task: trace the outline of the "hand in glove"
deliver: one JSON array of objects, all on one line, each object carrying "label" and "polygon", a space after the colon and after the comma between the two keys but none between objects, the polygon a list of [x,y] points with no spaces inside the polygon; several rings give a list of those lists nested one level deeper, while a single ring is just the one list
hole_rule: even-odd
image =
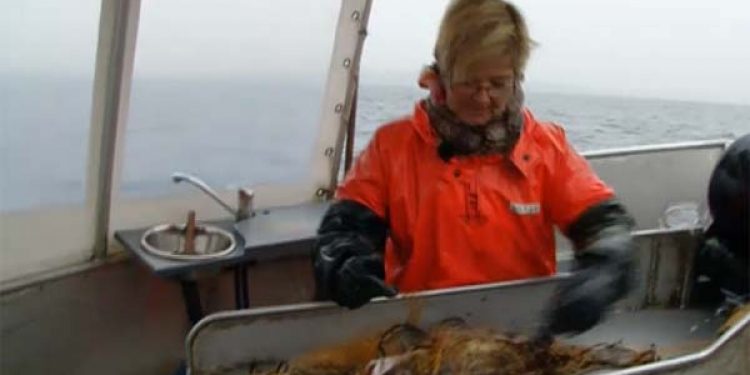
[{"label": "hand in glove", "polygon": [[549,333],[578,333],[588,330],[601,320],[608,306],[626,294],[632,283],[634,243],[630,234],[630,219],[618,204],[613,207],[597,207],[590,212],[592,217],[582,216],[583,228],[577,227],[572,239],[577,243],[588,243],[576,254],[577,265],[573,275],[562,282],[552,302],[552,306],[546,328]]},{"label": "hand in glove", "polygon": [[344,200],[332,204],[325,216],[318,231],[318,238],[313,249],[313,266],[316,279],[318,299],[332,299],[340,305],[353,309],[362,306],[374,297],[383,296],[391,297],[397,294],[396,289],[385,284],[383,280],[385,275],[382,253],[385,242],[387,226],[383,220],[367,207],[357,202]]},{"label": "hand in glove", "polygon": [[715,286],[735,294],[741,295],[748,294],[750,287],[750,264],[745,260],[737,256],[721,241],[718,238],[712,237],[707,239],[701,248],[698,253],[696,264],[696,274],[706,276],[713,282]]},{"label": "hand in glove", "polygon": [[345,261],[337,272],[337,277],[336,286],[331,298],[340,305],[353,309],[360,307],[370,301],[372,298],[382,296],[393,297],[399,292],[393,287],[386,285],[384,281],[383,260],[379,254],[368,255],[351,257]]}]

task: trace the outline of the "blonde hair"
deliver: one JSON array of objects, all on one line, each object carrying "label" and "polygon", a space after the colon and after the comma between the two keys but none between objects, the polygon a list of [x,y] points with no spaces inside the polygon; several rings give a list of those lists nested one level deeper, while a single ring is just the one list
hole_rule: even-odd
[{"label": "blonde hair", "polygon": [[442,78],[452,82],[463,79],[472,65],[481,59],[490,56],[506,56],[510,58],[515,74],[522,77],[531,49],[536,44],[530,39],[524,18],[515,6],[502,0],[453,0],[448,6],[441,22],[434,51],[434,55]]}]

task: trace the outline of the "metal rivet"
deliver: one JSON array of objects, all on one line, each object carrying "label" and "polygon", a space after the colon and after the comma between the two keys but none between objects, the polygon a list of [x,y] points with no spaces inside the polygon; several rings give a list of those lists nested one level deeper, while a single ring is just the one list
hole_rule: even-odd
[{"label": "metal rivet", "polygon": [[330,157],[334,155],[334,151],[335,151],[333,147],[329,147],[325,149],[324,154],[325,156]]},{"label": "metal rivet", "polygon": [[343,111],[344,105],[340,103],[335,105],[335,112],[337,113],[341,113]]},{"label": "metal rivet", "polygon": [[350,67],[351,63],[351,59],[347,58],[343,60],[343,66],[347,68]]},{"label": "metal rivet", "polygon": [[351,19],[355,21],[358,21],[360,17],[360,15],[359,11],[354,11],[351,15]]}]

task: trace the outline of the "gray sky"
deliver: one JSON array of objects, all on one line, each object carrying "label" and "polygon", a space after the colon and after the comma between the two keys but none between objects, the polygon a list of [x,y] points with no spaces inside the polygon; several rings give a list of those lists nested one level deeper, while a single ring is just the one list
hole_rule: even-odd
[{"label": "gray sky", "polygon": [[[531,35],[540,45],[533,52],[527,72],[529,86],[541,89],[734,102],[750,104],[750,0],[721,0],[707,1],[685,0],[527,0],[515,2],[526,17]],[[431,57],[431,50],[441,12],[447,1],[416,1],[376,0],[371,17],[371,30],[365,54],[365,72],[378,76],[377,81],[383,81],[395,76],[410,64],[416,65]],[[397,79],[407,79],[419,69],[414,69]],[[427,8],[426,3],[436,4]]]},{"label": "gray sky", "polygon": [[[540,45],[532,54],[527,76],[530,89],[629,95],[716,101],[750,104],[750,0],[565,0],[527,0],[516,2],[527,18],[532,36]],[[298,78],[311,76],[321,80],[327,70],[339,0],[282,0],[266,1],[232,0],[143,0],[135,73],[144,77],[158,76],[203,78],[249,76]],[[0,73],[90,74],[93,67],[99,0],[0,0],[0,56]],[[419,67],[430,62],[432,46],[445,0],[374,0],[362,71],[364,81],[412,85]]]}]

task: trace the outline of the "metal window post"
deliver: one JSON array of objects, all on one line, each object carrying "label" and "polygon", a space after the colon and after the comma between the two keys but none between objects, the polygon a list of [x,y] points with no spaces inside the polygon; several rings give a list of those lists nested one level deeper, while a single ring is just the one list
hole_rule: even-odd
[{"label": "metal window post", "polygon": [[338,173],[341,163],[345,138],[350,122],[354,120],[353,116],[355,95],[359,72],[360,59],[365,38],[367,34],[367,27],[372,0],[342,0],[335,38],[334,48],[328,74],[320,121],[321,129],[313,158],[314,183],[316,188],[315,195],[320,199],[329,198],[337,182]]},{"label": "metal window post", "polygon": [[140,0],[102,0],[96,61],[88,155],[86,200],[88,210],[93,213],[94,220],[93,233],[94,239],[93,258],[102,258],[106,256],[109,234],[110,215],[113,192],[115,188],[115,176],[118,144],[122,144],[121,136],[124,132],[127,118],[140,8]]}]

